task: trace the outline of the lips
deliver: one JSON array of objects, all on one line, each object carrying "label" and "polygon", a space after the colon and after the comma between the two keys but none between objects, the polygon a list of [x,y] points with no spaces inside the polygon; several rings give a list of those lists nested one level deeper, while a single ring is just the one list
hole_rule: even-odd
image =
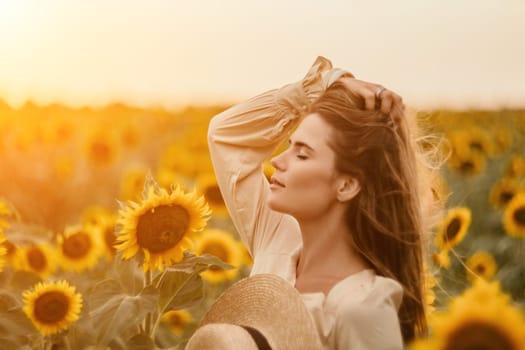
[{"label": "lips", "polygon": [[281,182],[274,176],[273,175],[270,179],[270,184],[282,187],[285,187],[285,185]]}]

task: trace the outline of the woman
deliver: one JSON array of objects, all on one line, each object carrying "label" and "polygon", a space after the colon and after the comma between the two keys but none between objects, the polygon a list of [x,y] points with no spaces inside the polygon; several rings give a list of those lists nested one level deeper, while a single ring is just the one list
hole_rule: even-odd
[{"label": "woman", "polygon": [[[415,152],[403,113],[403,103],[398,95],[378,85],[357,80],[350,73],[333,68],[327,59],[319,57],[303,80],[260,95],[233,107],[218,115],[210,123],[209,146],[219,186],[237,230],[255,260],[251,274],[271,273],[280,276],[295,286],[315,321],[323,346],[327,349],[398,349],[426,329],[422,288],[423,279],[421,238],[422,232]],[[276,172],[268,183],[263,173],[262,165],[284,140],[289,143],[289,148],[271,160]]]}]

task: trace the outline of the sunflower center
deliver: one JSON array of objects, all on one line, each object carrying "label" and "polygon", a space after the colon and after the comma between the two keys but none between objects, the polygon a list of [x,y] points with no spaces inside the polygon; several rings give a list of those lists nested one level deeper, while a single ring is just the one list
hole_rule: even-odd
[{"label": "sunflower center", "polygon": [[169,323],[173,326],[177,327],[181,327],[183,325],[183,321],[182,318],[179,314],[173,313],[169,316]]},{"label": "sunflower center", "polygon": [[515,193],[511,191],[503,191],[500,195],[500,199],[501,203],[505,204],[509,202],[513,197]]},{"label": "sunflower center", "polygon": [[[204,253],[212,254],[220,259],[225,262],[229,262],[229,253],[228,251],[223,245],[215,243],[211,242],[213,243],[209,243],[204,247],[203,252]],[[214,266],[208,268],[213,271],[222,270],[221,268]]]},{"label": "sunflower center", "polygon": [[461,225],[461,221],[460,219],[456,217],[449,223],[446,229],[446,237],[447,241],[450,241],[454,239],[459,232],[460,230]]},{"label": "sunflower center", "polygon": [[174,247],[181,241],[189,226],[190,216],[188,212],[184,207],[177,205],[161,205],[150,210],[139,217],[136,231],[137,237],[137,243],[143,248],[148,250],[152,253],[160,253],[168,250]]},{"label": "sunflower center", "polygon": [[474,267],[475,272],[481,275],[485,273],[486,269],[485,265],[479,264]]},{"label": "sunflower center", "polygon": [[520,226],[524,227],[525,225],[525,207],[521,207],[516,210],[513,215],[515,222]]},{"label": "sunflower center", "polygon": [[516,350],[517,348],[507,334],[491,325],[474,321],[473,323],[469,323],[458,329],[449,336],[448,342],[444,348],[444,350]]},{"label": "sunflower center", "polygon": [[28,262],[32,269],[39,271],[44,270],[47,265],[47,260],[45,255],[40,249],[35,247],[32,247],[28,249],[27,254],[27,258]]},{"label": "sunflower center", "polygon": [[72,259],[80,259],[87,255],[92,247],[92,243],[88,233],[80,232],[67,237],[64,241],[62,245],[62,251],[64,255]]},{"label": "sunflower center", "polygon": [[224,205],[224,201],[221,193],[218,187],[219,186],[211,186],[205,189],[205,197],[207,201],[213,204],[220,205]]},{"label": "sunflower center", "polygon": [[109,145],[103,142],[99,141],[96,141],[91,144],[91,152],[92,158],[98,161],[103,162],[107,162],[110,160],[111,156],[111,151]]},{"label": "sunflower center", "polygon": [[470,147],[472,150],[476,150],[482,152],[486,152],[485,147],[482,143],[481,141],[474,140],[470,142]]},{"label": "sunflower center", "polygon": [[34,309],[34,316],[38,321],[42,323],[51,324],[62,321],[68,313],[69,305],[69,300],[67,296],[60,292],[56,291],[50,291],[45,293],[40,296],[35,300]]},{"label": "sunflower center", "polygon": [[466,161],[461,162],[460,166],[460,170],[465,173],[472,173],[475,168],[474,163],[471,161],[466,160]]}]

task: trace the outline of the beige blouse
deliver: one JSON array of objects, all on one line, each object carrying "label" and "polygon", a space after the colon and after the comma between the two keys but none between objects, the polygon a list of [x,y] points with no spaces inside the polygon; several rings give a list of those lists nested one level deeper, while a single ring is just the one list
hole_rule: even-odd
[{"label": "beige blouse", "polygon": [[[319,56],[303,80],[259,95],[218,114],[211,120],[209,131],[209,147],[219,186],[236,228],[254,259],[254,263],[251,274],[272,273],[281,276],[295,286],[297,261],[302,247],[302,238],[297,221],[291,216],[270,210],[265,202],[270,188],[263,172],[262,164],[285,139],[305,114],[309,106],[330,84],[338,79],[345,71],[332,68],[331,62]],[[375,275],[374,270],[365,270],[347,277],[336,284],[326,296],[323,292],[301,294],[316,324],[324,349],[371,349],[375,350],[402,349],[402,338],[397,313],[402,297],[402,287],[395,280]]]}]

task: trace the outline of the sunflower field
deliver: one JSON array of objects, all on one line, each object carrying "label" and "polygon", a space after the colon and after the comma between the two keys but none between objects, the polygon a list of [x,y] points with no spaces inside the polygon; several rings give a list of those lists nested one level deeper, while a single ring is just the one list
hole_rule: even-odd
[{"label": "sunflower field", "polygon": [[[74,108],[58,104],[41,106],[29,102],[19,108],[13,108],[0,100],[0,349],[183,349],[204,313],[223,290],[249,273],[252,262],[229,217],[216,182],[208,152],[206,133],[209,119],[227,106],[195,107],[179,111],[114,104],[98,108]],[[420,112],[419,119],[437,143],[444,160],[437,177],[432,182],[433,194],[445,207],[429,244],[427,291],[429,336],[406,346],[411,349],[525,349],[525,111],[442,111]],[[266,163],[264,170],[268,176],[273,169]]]}]

